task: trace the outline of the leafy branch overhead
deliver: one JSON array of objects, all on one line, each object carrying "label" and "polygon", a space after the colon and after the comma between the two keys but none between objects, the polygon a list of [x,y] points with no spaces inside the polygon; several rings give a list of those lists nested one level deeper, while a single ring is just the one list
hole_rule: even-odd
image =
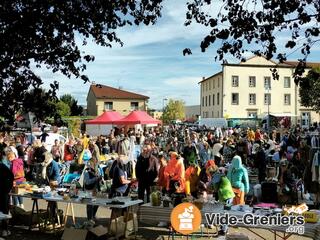
[{"label": "leafy branch overhead", "polygon": [[320,68],[316,68],[309,71],[306,77],[301,78],[300,82],[299,83],[300,88],[299,89],[299,93],[301,101],[301,105],[306,107],[310,107],[317,112],[320,112]]},{"label": "leafy branch overhead", "polygon": [[[304,71],[307,58],[314,46],[320,42],[319,34],[320,8],[320,1],[316,0],[224,0],[220,1],[212,0],[193,0],[187,3],[187,9],[185,25],[189,25],[193,22],[206,26],[210,29],[210,33],[204,37],[200,46],[202,51],[206,51],[213,43],[219,43],[216,60],[224,60],[228,54],[244,61],[246,52],[250,52],[259,56],[264,55],[269,59],[274,58],[278,59],[280,63],[284,62],[291,53],[298,51],[302,54],[294,74],[297,82]],[[283,46],[277,41],[280,34],[284,34],[288,38]],[[215,16],[210,15],[210,11],[216,10],[218,3],[223,3],[219,13]],[[190,49],[183,52],[190,54]]]},{"label": "leafy branch overhead", "polygon": [[[127,25],[154,24],[160,15],[162,0],[144,0],[98,1],[85,1],[75,0],[53,1],[3,0],[0,4],[0,86],[2,90],[0,94],[0,107],[1,115],[6,118],[12,118],[14,112],[20,105],[16,103],[21,101],[22,97],[28,90],[38,88],[43,84],[42,79],[35,74],[34,68],[46,68],[69,77],[81,78],[84,82],[90,81],[87,76],[82,73],[86,68],[86,63],[94,61],[94,56],[88,55],[80,50],[77,39],[81,38],[81,44],[86,45],[90,40],[101,46],[112,47],[113,43],[124,45],[116,33],[117,29]],[[54,82],[51,93],[53,97],[58,82]],[[3,110],[14,108],[7,113]]]}]

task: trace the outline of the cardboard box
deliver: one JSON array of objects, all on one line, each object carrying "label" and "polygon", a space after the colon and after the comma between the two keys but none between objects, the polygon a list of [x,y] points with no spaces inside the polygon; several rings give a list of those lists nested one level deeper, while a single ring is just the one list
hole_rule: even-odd
[{"label": "cardboard box", "polygon": [[107,234],[108,233],[108,229],[100,225],[94,228],[90,229],[90,232],[94,234],[95,236],[100,237]]},{"label": "cardboard box", "polygon": [[[110,233],[113,235],[120,236],[124,236],[125,223],[124,218],[123,216],[117,218],[117,229],[116,226],[116,222],[114,219],[111,223],[110,229]],[[137,216],[135,213],[132,217],[134,217],[134,225],[133,223],[133,219],[127,221],[127,230],[125,234],[125,236],[127,236],[135,231],[137,232],[138,230],[138,225]],[[129,218],[130,219],[130,215]]]},{"label": "cardboard box", "polygon": [[310,223],[317,223],[319,219],[319,215],[315,212],[309,211],[307,211],[302,214],[302,215],[304,218],[305,222]]},{"label": "cardboard box", "polygon": [[88,231],[84,229],[67,228],[65,228],[64,232],[61,238],[63,240],[85,240],[87,236]]}]

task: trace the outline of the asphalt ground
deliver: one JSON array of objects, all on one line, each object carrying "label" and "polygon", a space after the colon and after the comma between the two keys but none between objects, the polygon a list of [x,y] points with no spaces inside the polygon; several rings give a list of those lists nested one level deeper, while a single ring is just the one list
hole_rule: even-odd
[{"label": "asphalt ground", "polygon": [[[5,239],[10,240],[60,240],[63,233],[63,228],[61,228],[56,231],[39,231],[39,229],[28,230],[28,227],[14,226],[16,227],[10,226],[11,235]],[[150,240],[173,239],[171,236],[169,239],[169,232],[167,228],[157,227],[158,222],[155,215],[155,221],[148,224],[139,223],[138,233],[135,238],[139,240]],[[106,227],[108,224],[111,212],[108,208],[98,208],[96,224]],[[86,220],[86,209],[85,205],[74,204],[74,208],[77,225],[83,224]],[[174,239],[179,239],[179,240],[186,239],[192,240],[193,239],[227,239],[223,236],[215,237],[213,235],[214,230],[208,230],[210,235],[204,236],[175,236]],[[249,237],[250,240],[258,240],[262,239],[244,228],[229,228],[229,233],[241,233]],[[268,231],[261,229],[256,229],[257,232],[266,239],[274,239],[274,235]],[[31,211],[32,207],[32,203],[30,199],[24,199],[25,210]],[[296,235],[289,238],[291,240],[305,240],[312,239]],[[39,204],[39,209],[47,209],[47,203],[40,199]],[[64,211],[66,208],[66,204],[62,203],[58,203],[58,207]],[[65,227],[71,227],[72,225],[71,217],[70,217]],[[97,239],[111,239],[110,237],[104,236]],[[125,239],[134,239],[135,237],[131,235]],[[80,240],[78,239],[69,239],[72,240]]]}]

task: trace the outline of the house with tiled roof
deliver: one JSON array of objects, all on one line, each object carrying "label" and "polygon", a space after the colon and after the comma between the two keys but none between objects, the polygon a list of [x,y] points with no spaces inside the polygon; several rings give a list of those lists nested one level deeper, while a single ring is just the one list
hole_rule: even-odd
[{"label": "house with tiled roof", "polygon": [[96,84],[91,84],[87,97],[87,115],[92,116],[97,116],[103,113],[103,111],[116,111],[123,115],[128,115],[131,111],[136,110],[140,110],[147,111],[147,104],[149,97],[144,95],[139,94],[112,87],[104,85]]}]

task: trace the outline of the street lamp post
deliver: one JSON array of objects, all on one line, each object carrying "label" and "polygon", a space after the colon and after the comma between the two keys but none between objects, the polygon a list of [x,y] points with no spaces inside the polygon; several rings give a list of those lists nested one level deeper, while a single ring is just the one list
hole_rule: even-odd
[{"label": "street lamp post", "polygon": [[267,115],[268,116],[267,119],[267,132],[269,137],[270,131],[270,103],[271,99],[270,94],[270,86],[267,86],[266,89],[268,95],[266,96],[268,96],[267,111],[268,112]]},{"label": "street lamp post", "polygon": [[169,100],[166,98],[164,98],[162,102],[162,128],[164,125],[164,109],[165,101]]}]

